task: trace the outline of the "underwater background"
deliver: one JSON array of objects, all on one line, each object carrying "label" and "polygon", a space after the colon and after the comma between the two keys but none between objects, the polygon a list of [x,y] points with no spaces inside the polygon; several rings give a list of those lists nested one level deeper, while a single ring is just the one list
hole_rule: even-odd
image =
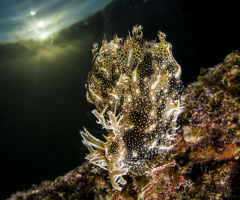
[{"label": "underwater background", "polygon": [[[240,49],[239,30],[239,19],[236,1],[224,1],[211,4],[205,0],[199,2],[183,0],[140,0],[88,1],[87,5],[83,5],[81,0],[71,1],[72,5],[67,5],[62,1],[41,1],[41,4],[36,4],[36,1],[24,0],[21,5],[16,1],[6,1],[0,0],[0,7],[1,11],[0,18],[0,145],[0,199],[5,199],[18,190],[26,190],[33,184],[39,185],[43,180],[52,180],[59,176],[64,174],[83,163],[87,150],[81,141],[82,139],[79,133],[83,125],[93,134],[99,138],[104,131],[96,123],[96,119],[91,112],[95,107],[86,101],[86,91],[84,86],[92,62],[92,44],[96,42],[100,44],[105,33],[108,42],[116,32],[119,38],[125,38],[134,25],[143,25],[144,38],[155,40],[158,29],[167,34],[167,39],[173,46],[173,55],[182,68],[182,80],[185,86],[196,80],[201,67],[208,68],[222,61],[227,54]],[[32,32],[34,21],[29,21],[28,13],[36,18],[37,28],[33,35],[25,34],[22,30],[31,28],[27,31]],[[52,23],[48,23],[48,16],[51,16]],[[8,8],[13,12],[3,12]],[[48,35],[48,30],[52,33]]]}]

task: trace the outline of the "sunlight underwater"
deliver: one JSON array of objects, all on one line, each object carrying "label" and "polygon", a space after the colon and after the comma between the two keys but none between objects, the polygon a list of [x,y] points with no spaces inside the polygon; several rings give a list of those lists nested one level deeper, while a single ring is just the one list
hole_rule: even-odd
[{"label": "sunlight underwater", "polygon": [[86,18],[91,15],[102,9],[111,2],[114,0],[72,0],[68,1],[60,0],[51,0],[47,1],[29,0],[18,1],[12,0],[0,0],[0,19],[1,17],[0,26],[0,43],[16,42],[23,39],[25,40],[32,39],[42,39],[47,37],[50,35],[70,26],[75,23]]}]

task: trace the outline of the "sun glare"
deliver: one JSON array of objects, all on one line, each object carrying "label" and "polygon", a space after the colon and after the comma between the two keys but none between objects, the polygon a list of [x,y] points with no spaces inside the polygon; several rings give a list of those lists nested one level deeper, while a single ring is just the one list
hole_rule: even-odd
[{"label": "sun glare", "polygon": [[43,39],[47,37],[47,33],[45,32],[44,32],[40,34],[40,38]]},{"label": "sun glare", "polygon": [[41,21],[37,23],[37,26],[40,28],[44,28],[44,21]]},{"label": "sun glare", "polygon": [[32,16],[36,15],[37,11],[36,10],[32,10],[31,12],[30,10],[30,15]]},{"label": "sun glare", "polygon": [[[5,3],[0,5],[1,20],[1,26],[0,43],[5,42],[15,42],[21,40],[26,40],[31,39],[35,40],[48,38],[49,36],[54,34],[66,28],[71,26],[71,25],[84,19],[102,9],[111,2],[114,0],[88,0],[90,1],[82,0],[73,1],[59,0],[51,0],[47,1],[31,0],[31,5],[29,4],[29,0],[22,0],[20,1],[11,1],[13,2],[17,2],[13,4],[9,3]],[[10,0],[5,2],[11,2]]]}]

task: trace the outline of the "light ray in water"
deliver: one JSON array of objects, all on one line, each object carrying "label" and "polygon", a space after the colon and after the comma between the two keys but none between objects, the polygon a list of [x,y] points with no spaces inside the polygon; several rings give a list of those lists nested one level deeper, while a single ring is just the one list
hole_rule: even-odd
[{"label": "light ray in water", "polygon": [[0,0],[0,43],[9,42],[15,42],[19,40],[26,39],[42,39],[47,37],[50,35],[70,26],[78,21],[86,19],[89,16],[104,8],[108,4],[114,0],[46,0],[24,0],[20,1],[12,0]]}]

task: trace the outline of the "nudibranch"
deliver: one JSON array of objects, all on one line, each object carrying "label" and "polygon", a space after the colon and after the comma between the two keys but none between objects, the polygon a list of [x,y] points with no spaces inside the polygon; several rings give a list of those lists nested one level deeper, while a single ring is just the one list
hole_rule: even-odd
[{"label": "nudibranch", "polygon": [[93,44],[93,62],[88,77],[86,86],[87,92],[86,96],[88,101],[96,106],[96,110],[91,111],[98,118],[97,123],[107,130],[108,134],[104,136],[107,141],[104,142],[91,135],[85,128],[81,133],[83,140],[83,144],[88,148],[90,152],[86,157],[90,162],[108,171],[111,183],[114,188],[121,191],[122,187],[126,182],[122,176],[130,172],[136,175],[142,175],[149,172],[157,165],[161,164],[169,151],[176,143],[177,119],[183,108],[180,101],[183,85],[180,79],[181,73],[181,68],[172,55],[172,45],[165,41],[166,35],[159,31],[158,33],[159,43],[156,41],[150,41],[143,38],[142,26],[134,26],[131,34],[126,39],[118,38],[116,34],[113,39],[108,43],[105,37],[102,42],[102,46],[98,52],[98,44]]}]

